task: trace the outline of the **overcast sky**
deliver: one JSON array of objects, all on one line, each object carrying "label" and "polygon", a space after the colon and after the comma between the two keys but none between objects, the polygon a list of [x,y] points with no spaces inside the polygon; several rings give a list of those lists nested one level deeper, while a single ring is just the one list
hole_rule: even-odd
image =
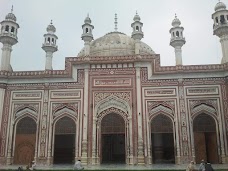
[{"label": "overcast sky", "polygon": [[[54,53],[53,62],[53,69],[64,69],[65,65],[65,57],[76,57],[78,53],[83,47],[84,43],[81,39],[82,29],[81,27],[88,12],[94,26],[93,34],[95,40],[109,32],[114,31],[114,14],[117,13],[118,17],[118,31],[122,32],[130,36],[132,31],[131,25],[134,16],[137,10],[143,24],[144,37],[142,41],[149,45],[161,58],[161,65],[175,65],[175,56],[174,49],[169,45],[171,37],[169,31],[171,27],[171,23],[176,13],[184,28],[184,36],[186,40],[186,44],[182,47],[183,65],[208,64],[220,63],[222,56],[219,38],[213,34],[213,21],[211,17],[215,6],[218,0],[0,0],[0,20],[1,22],[10,11],[13,4],[13,13],[17,16],[17,21],[20,26],[18,33],[18,44],[14,45],[11,57],[11,62],[12,66],[15,71],[39,70],[43,70],[45,66],[45,53],[41,48],[44,39],[42,35],[46,33],[46,28],[52,19],[53,23],[56,28],[56,34],[59,38],[57,42],[59,50]],[[227,5],[228,7],[228,0],[222,0]]]}]

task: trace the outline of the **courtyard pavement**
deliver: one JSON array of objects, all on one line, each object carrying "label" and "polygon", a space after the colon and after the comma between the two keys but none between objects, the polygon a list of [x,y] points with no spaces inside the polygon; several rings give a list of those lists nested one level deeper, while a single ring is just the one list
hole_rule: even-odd
[{"label": "courtyard pavement", "polygon": [[[181,165],[169,164],[162,164],[144,165],[135,165],[117,164],[102,164],[100,165],[92,165],[84,166],[85,170],[185,170],[187,165],[185,164]],[[73,170],[73,163],[72,165],[68,164],[66,165],[62,164],[62,165],[41,166],[37,166],[36,169],[43,170]],[[212,167],[215,169],[225,169],[228,171],[228,164],[212,164]],[[0,170],[7,169],[5,170],[11,169],[15,169],[15,170],[20,166],[18,165],[14,165],[6,166],[0,165]],[[196,169],[198,169],[199,165],[196,165]],[[23,166],[24,168],[26,167],[24,166]]]}]

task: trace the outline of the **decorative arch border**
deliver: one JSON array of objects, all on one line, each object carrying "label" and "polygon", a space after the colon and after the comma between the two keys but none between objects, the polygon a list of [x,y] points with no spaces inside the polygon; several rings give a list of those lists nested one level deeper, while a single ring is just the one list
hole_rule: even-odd
[{"label": "decorative arch border", "polygon": [[73,106],[73,104],[69,104],[63,103],[65,104],[60,104],[53,109],[53,115],[59,111],[60,111],[65,108],[67,108],[71,110],[76,112],[77,111],[77,107]]},{"label": "decorative arch border", "polygon": [[[100,150],[102,149],[99,142],[101,141],[101,123],[103,118],[108,115],[113,113],[118,115],[122,117],[125,123],[125,135],[126,137],[130,135],[132,135],[128,132],[132,131],[131,126],[129,129],[130,121],[131,117],[129,116],[129,112],[127,113],[124,111],[120,109],[115,107],[116,106],[110,106],[110,107],[100,112],[95,115],[96,119],[96,126],[94,127],[95,133],[93,136],[95,136],[94,139],[98,138],[97,140],[92,142],[92,150],[96,151],[96,149],[98,149],[95,156],[92,156],[92,158],[96,156],[100,156],[98,157],[100,158],[101,151]],[[132,138],[127,138],[127,141],[126,139],[125,143],[129,147],[131,143],[132,144],[129,139],[131,139]],[[125,154],[127,154],[126,159],[127,162],[127,155],[129,158],[129,150],[127,150],[126,149]],[[96,161],[98,164],[100,159],[98,161]]]},{"label": "decorative arch border", "polygon": [[[28,110],[23,110],[19,112],[25,111],[23,112],[25,113],[23,113],[16,118],[15,118],[14,122],[13,135],[13,142],[12,147],[13,151],[12,153],[14,157],[16,145],[15,143],[16,143],[17,126],[18,123],[22,120],[27,117],[32,118],[30,119],[34,120],[36,128],[36,141],[37,141],[38,128],[38,124],[37,115],[34,116],[33,114],[29,113],[28,114]],[[35,144],[35,149],[37,145],[37,144],[36,142]]]},{"label": "decorative arch border", "polygon": [[55,126],[57,122],[61,119],[65,117],[68,117],[74,121],[76,125],[77,119],[76,117],[71,115],[72,114],[64,113],[63,113],[57,116],[53,119],[53,128],[55,131]]},{"label": "decorative arch border", "polygon": [[118,109],[122,111],[128,115],[130,112],[131,114],[131,109],[128,103],[122,99],[120,99],[120,98],[113,95],[110,96],[100,101],[95,107],[94,113],[98,116],[105,111],[110,108],[114,108]]},{"label": "decorative arch border", "polygon": [[211,106],[207,105],[204,103],[201,104],[196,106],[192,109],[191,114],[192,120],[193,122],[195,118],[199,115],[203,113],[207,114],[213,118],[215,120],[216,124],[218,123],[218,119],[216,113],[217,115],[217,111]]},{"label": "decorative arch border", "polygon": [[37,112],[33,110],[28,107],[24,108],[25,109],[18,111],[20,112],[15,113],[15,118],[14,122],[16,125],[18,121],[26,117],[30,117],[31,118],[37,123],[37,116],[38,116]]},{"label": "decorative arch border", "polygon": [[[216,135],[217,147],[221,149],[220,135],[219,120],[218,118],[219,114],[215,107],[205,100],[206,101],[201,101],[201,103],[195,103],[193,107],[191,107],[190,112],[190,119],[191,123],[190,125],[191,133],[190,133],[192,137],[191,144],[191,145],[193,148],[195,154],[194,136],[193,133],[193,126],[195,118],[202,114],[205,114],[213,118],[213,119],[215,123],[216,131]],[[221,153],[219,149],[218,152],[218,156],[221,156]]]},{"label": "decorative arch border", "polygon": [[217,112],[218,108],[217,100],[213,99],[208,99],[206,100],[190,100],[190,109],[193,110],[194,108],[203,104],[205,104],[205,105],[215,109]]},{"label": "decorative arch border", "polygon": [[29,110],[36,112],[34,113],[38,113],[37,109],[31,105],[26,104],[24,105],[23,105],[19,107],[14,111],[14,115],[16,116],[17,114],[22,112],[27,109],[31,109]]},{"label": "decorative arch border", "polygon": [[[148,146],[148,151],[149,157],[148,155],[149,161],[152,165],[152,150],[151,131],[152,128],[151,127],[152,120],[156,117],[160,115],[164,115],[170,119],[173,127],[173,133],[174,147],[177,142],[178,144],[177,137],[176,133],[177,134],[176,130],[174,114],[173,109],[172,109],[168,107],[163,105],[163,104],[159,104],[155,106],[148,111],[149,115],[148,116],[149,120],[147,124],[148,130],[148,140],[147,138]],[[156,113],[152,113],[153,109],[155,112]]]},{"label": "decorative arch border", "polygon": [[99,114],[98,113],[97,117],[98,124],[101,124],[102,119],[107,115],[113,113],[120,115],[124,120],[126,125],[126,123],[127,123],[129,119],[128,120],[129,115],[123,111],[119,109],[114,107],[111,107],[103,111]]},{"label": "decorative arch border", "polygon": [[[170,118],[173,123],[174,121],[174,115],[173,110],[168,107],[164,106],[160,104],[159,105],[153,108],[149,111],[149,120],[150,124],[151,122],[154,118],[160,114],[162,114]],[[154,114],[153,112],[154,110]]]},{"label": "decorative arch border", "polygon": [[53,122],[57,119],[62,116],[72,116],[70,117],[74,118],[75,122],[76,122],[78,117],[78,113],[74,110],[73,111],[70,107],[69,109],[68,106],[65,106],[65,107],[61,109],[56,111],[56,112],[53,113],[54,118]]},{"label": "decorative arch border", "polygon": [[[53,119],[52,126],[52,146],[54,147],[55,140],[55,136],[56,124],[59,120],[65,117],[68,117],[74,121],[76,129],[75,134],[76,135],[78,134],[77,119],[76,117],[69,114],[63,113]],[[78,136],[75,136],[75,148],[77,147],[78,141],[77,143],[78,139]],[[52,152],[51,152],[53,159],[54,157],[54,148],[52,148]],[[75,155],[77,155],[77,152],[75,151]],[[74,149],[76,150],[78,149]]]}]

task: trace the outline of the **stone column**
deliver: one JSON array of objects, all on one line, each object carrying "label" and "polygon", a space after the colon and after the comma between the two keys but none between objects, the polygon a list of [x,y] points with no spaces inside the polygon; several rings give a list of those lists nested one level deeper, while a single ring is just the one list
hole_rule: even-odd
[{"label": "stone column", "polygon": [[45,70],[52,70],[53,68],[52,69],[52,64],[53,52],[46,52],[46,57]]},{"label": "stone column", "polygon": [[142,114],[141,97],[141,84],[140,69],[140,65],[139,63],[135,63],[136,69],[136,84],[137,100],[137,110],[138,126],[138,164],[143,164],[145,163],[144,158],[144,152],[142,132]]},{"label": "stone column", "polygon": [[219,132],[218,131],[219,135],[221,144],[221,157],[222,163],[226,163],[225,148],[224,142],[223,131],[223,124],[221,118],[222,117],[218,117],[218,120]]},{"label": "stone column", "polygon": [[85,41],[84,46],[85,46],[84,51],[85,49],[85,56],[91,55],[90,54],[90,42],[89,41]]},{"label": "stone column", "polygon": [[129,125],[128,129],[129,135],[128,133],[129,139],[128,137],[129,141],[129,164],[134,164],[133,159],[133,144],[132,129],[132,117],[128,117],[128,121]]},{"label": "stone column", "polygon": [[89,77],[89,65],[85,65],[85,70],[84,68],[85,73],[84,88],[84,107],[83,109],[84,113],[83,117],[84,115],[83,122],[83,128],[82,133],[83,131],[82,148],[82,153],[81,160],[83,164],[87,164],[88,162],[88,145],[87,143],[88,139],[87,134],[88,130],[87,129],[88,125],[87,121],[88,123],[88,93],[89,89],[88,91]]},{"label": "stone column", "polygon": [[[0,88],[0,125],[2,122],[3,111],[4,97],[5,93],[5,89]],[[0,126],[0,133],[1,131],[1,124]]]},{"label": "stone column", "polygon": [[222,49],[223,58],[222,59],[222,63],[227,63],[228,61],[228,47],[227,49],[228,45],[228,35],[224,35],[220,37],[220,41]]},{"label": "stone column", "polygon": [[[8,143],[7,158],[7,165],[11,165],[13,161],[12,154],[12,141],[13,135],[14,121],[13,123],[14,117],[13,119],[12,115],[10,120],[8,130],[9,128],[8,139]],[[10,114],[11,116],[11,113]]]},{"label": "stone column", "polygon": [[181,46],[176,46],[175,49],[176,65],[182,65],[182,51]]},{"label": "stone column", "polygon": [[138,55],[140,54],[140,40],[139,39],[135,39],[135,54]]},{"label": "stone column", "polygon": [[53,135],[53,122],[51,116],[50,119],[48,126],[49,124],[49,130],[48,145],[48,151],[47,160],[47,164],[50,165],[53,163],[52,150],[54,150],[54,148],[52,148],[53,137],[52,139]]},{"label": "stone column", "polygon": [[10,71],[10,61],[12,49],[12,46],[8,44],[3,44],[2,51],[1,67],[1,70],[4,71]]},{"label": "stone column", "polygon": [[39,148],[38,147],[38,152],[39,152],[37,157],[39,158],[39,163],[42,164],[47,164],[47,152],[46,154],[48,143],[47,145],[48,138],[48,134],[47,129],[48,131],[47,123],[49,119],[48,115],[49,97],[49,89],[48,91],[49,84],[47,83],[45,83],[45,88],[43,96],[43,106],[42,115],[39,117],[40,121],[40,125],[37,130],[38,131],[40,132],[40,138],[37,145]]},{"label": "stone column", "polygon": [[92,164],[97,164],[97,159],[96,161],[97,158],[97,156],[96,151],[97,153],[96,146],[96,142],[97,142],[96,138],[97,124],[97,118],[95,117],[93,117],[93,133],[92,138],[93,136],[92,141]]}]

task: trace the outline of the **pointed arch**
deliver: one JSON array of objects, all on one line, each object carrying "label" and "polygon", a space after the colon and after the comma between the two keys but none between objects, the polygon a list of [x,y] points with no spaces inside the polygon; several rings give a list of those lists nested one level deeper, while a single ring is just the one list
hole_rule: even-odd
[{"label": "pointed arch", "polygon": [[30,117],[35,120],[36,123],[37,119],[37,115],[38,116],[37,112],[32,109],[28,107],[26,107],[20,110],[17,110],[19,111],[15,113],[15,119],[16,117],[15,122],[27,116]]},{"label": "pointed arch", "polygon": [[26,114],[17,119],[16,122],[14,130],[15,133],[14,138],[15,141],[14,142],[13,148],[14,154],[14,164],[26,164],[30,162],[34,159],[35,153],[36,144],[37,124],[36,120],[33,116]]},{"label": "pointed arch", "polygon": [[63,116],[63,115],[66,116],[67,115],[72,117],[73,118],[75,119],[73,120],[77,119],[77,113],[73,110],[72,109],[67,107],[68,106],[66,106],[58,110],[56,110],[53,114],[53,116],[59,118]]},{"label": "pointed arch", "polygon": [[149,111],[149,117],[150,121],[155,117],[160,114],[163,114],[168,117],[173,121],[174,117],[172,116],[174,115],[173,110],[167,107],[160,104],[160,105],[157,106],[153,108]]},{"label": "pointed arch", "polygon": [[217,118],[216,116],[217,112],[216,109],[211,106],[210,106],[206,104],[203,103],[197,106],[192,109],[192,118],[194,121],[194,117],[195,118],[200,114],[204,113],[209,115],[212,116],[217,122]]},{"label": "pointed arch", "polygon": [[129,115],[123,111],[114,107],[110,107],[112,108],[109,108],[103,111],[98,115],[97,114],[98,122],[99,124],[105,116],[109,114],[114,113],[119,115],[124,119],[125,123],[128,121],[128,117]]},{"label": "pointed arch", "polygon": [[125,101],[117,97],[112,95],[113,96],[110,96],[104,99],[98,103],[95,107],[95,114],[98,115],[105,110],[106,110],[113,107],[122,111],[127,114],[131,113],[130,111],[130,107],[128,103]]}]

